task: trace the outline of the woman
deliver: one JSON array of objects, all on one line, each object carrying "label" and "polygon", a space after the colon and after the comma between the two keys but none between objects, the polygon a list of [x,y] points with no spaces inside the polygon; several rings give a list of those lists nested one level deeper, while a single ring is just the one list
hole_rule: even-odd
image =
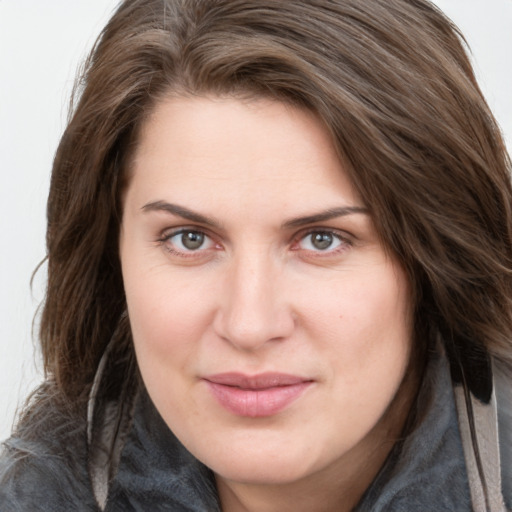
[{"label": "woman", "polygon": [[512,506],[510,437],[511,285],[510,163],[498,130],[478,88],[456,29],[427,0],[185,1],[129,0],[121,4],[94,48],[79,86],[79,99],[55,158],[48,208],[48,289],[41,322],[41,338],[48,379],[32,399],[3,453],[0,496],[7,510],[308,510],[502,510]]}]

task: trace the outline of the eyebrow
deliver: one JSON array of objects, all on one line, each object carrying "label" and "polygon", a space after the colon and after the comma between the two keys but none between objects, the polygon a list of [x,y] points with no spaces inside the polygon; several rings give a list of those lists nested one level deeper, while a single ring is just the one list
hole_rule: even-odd
[{"label": "eyebrow", "polygon": [[145,204],[141,209],[145,212],[149,212],[153,211],[166,212],[183,218],[195,222],[212,227],[213,228],[220,229],[222,226],[217,222],[211,218],[191,210],[185,207],[160,200]]},{"label": "eyebrow", "polygon": [[369,210],[365,207],[359,206],[343,206],[345,207],[332,208],[307,216],[294,218],[287,221],[282,225],[285,229],[301,227],[302,226],[328,220],[354,214],[369,214]]},{"label": "eyebrow", "polygon": [[[282,224],[283,229],[297,228],[306,225],[354,214],[369,214],[368,208],[360,206],[342,206],[344,207],[332,208],[310,215],[294,218],[287,221]],[[195,222],[218,229],[222,229],[222,225],[213,219],[209,217],[191,210],[186,207],[166,202],[167,201],[159,200],[145,204],[141,209],[145,212],[157,211],[162,212],[166,212],[183,218]]]}]

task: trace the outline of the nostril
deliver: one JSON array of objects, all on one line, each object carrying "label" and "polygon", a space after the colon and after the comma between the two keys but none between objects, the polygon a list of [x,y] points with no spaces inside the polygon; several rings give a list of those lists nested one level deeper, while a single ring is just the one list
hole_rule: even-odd
[{"label": "nostril", "polygon": [[288,313],[284,307],[279,308],[268,308],[258,311],[254,309],[243,309],[238,308],[232,311],[224,311],[219,314],[214,325],[216,333],[222,338],[238,349],[247,350],[256,350],[270,342],[274,342],[281,341],[289,337],[293,330],[294,322],[293,317]]}]

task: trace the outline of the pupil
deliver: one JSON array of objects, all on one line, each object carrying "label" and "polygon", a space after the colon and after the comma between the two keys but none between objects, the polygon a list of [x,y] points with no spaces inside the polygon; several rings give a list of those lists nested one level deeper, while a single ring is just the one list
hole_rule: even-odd
[{"label": "pupil", "polygon": [[328,248],[332,245],[333,239],[332,235],[328,233],[315,233],[312,237],[312,243],[314,247],[320,250],[324,250]]},{"label": "pupil", "polygon": [[182,240],[183,246],[190,250],[194,250],[200,248],[204,241],[204,234],[197,232],[190,231],[182,234]]}]

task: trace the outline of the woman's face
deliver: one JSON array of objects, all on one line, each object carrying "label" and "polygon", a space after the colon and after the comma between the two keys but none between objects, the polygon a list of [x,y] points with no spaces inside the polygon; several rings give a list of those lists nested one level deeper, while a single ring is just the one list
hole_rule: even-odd
[{"label": "woman's face", "polygon": [[220,479],[231,482],[267,484],[291,483],[320,472],[367,464],[386,436],[402,426],[403,414],[392,408],[410,359],[411,325],[408,285],[403,271],[383,248],[367,211],[345,174],[326,129],[313,114],[277,101],[194,97],[163,100],[143,127],[133,163],[131,182],[126,192],[120,240],[120,253],[129,314],[138,362],[148,393],[168,426],[194,455],[215,471]]}]

